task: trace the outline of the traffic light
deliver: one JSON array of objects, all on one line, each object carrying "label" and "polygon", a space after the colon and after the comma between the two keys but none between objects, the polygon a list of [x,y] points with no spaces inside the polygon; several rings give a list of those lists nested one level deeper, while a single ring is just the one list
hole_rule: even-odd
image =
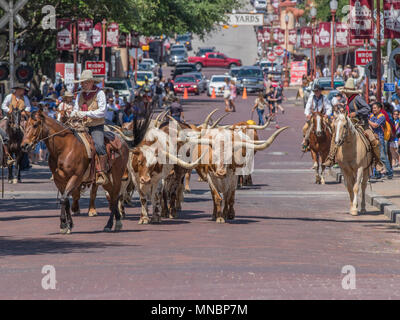
[{"label": "traffic light", "polygon": [[396,48],[392,53],[389,60],[390,61],[390,65],[393,70],[396,77],[399,78],[400,78],[400,48]]},{"label": "traffic light", "polygon": [[18,81],[22,83],[26,83],[32,80],[34,71],[32,67],[26,65],[22,65],[18,67],[15,72],[15,75]]}]

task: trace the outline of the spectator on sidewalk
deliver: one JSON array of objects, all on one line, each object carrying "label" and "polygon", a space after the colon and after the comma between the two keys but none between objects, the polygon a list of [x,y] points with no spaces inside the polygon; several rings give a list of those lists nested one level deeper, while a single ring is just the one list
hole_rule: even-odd
[{"label": "spectator on sidewalk", "polygon": [[[369,124],[372,128],[374,133],[378,136],[380,143],[380,154],[381,160],[384,164],[386,168],[386,174],[389,180],[393,178],[393,172],[390,164],[388,158],[387,139],[385,139],[385,130],[390,130],[390,128],[386,126],[386,119],[382,111],[382,104],[376,101],[372,106],[372,113],[369,119]],[[379,179],[381,178],[381,174],[374,169],[374,178]]]}]

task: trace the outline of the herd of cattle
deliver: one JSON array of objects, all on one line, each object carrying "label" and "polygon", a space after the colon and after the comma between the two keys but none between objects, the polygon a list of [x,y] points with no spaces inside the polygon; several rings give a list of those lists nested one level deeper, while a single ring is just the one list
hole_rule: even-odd
[{"label": "herd of cattle", "polygon": [[[182,205],[184,192],[190,192],[189,181],[192,170],[196,170],[201,180],[208,182],[213,201],[213,218],[218,224],[235,218],[234,206],[237,183],[242,177],[238,178],[239,170],[243,170],[243,174],[247,175],[251,169],[255,152],[268,148],[287,127],[278,130],[266,141],[259,140],[257,130],[267,129],[269,123],[263,126],[250,125],[244,122],[228,126],[218,126],[224,115],[212,124],[211,117],[217,110],[210,113],[202,124],[197,126],[178,122],[164,113],[160,114],[156,120],[152,121],[142,142],[130,151],[130,155],[128,163],[129,178],[127,182],[123,184],[121,192],[120,211],[124,217],[123,203],[130,201],[133,190],[137,190],[140,197],[141,207],[141,213],[139,224],[155,223],[160,222],[162,217],[169,218],[177,218]],[[149,220],[148,203],[150,199],[152,206],[152,216]],[[163,122],[165,117],[168,121]]]}]

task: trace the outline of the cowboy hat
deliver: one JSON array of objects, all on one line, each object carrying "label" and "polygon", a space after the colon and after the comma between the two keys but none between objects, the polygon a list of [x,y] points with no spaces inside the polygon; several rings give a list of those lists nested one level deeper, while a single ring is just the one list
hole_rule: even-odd
[{"label": "cowboy hat", "polygon": [[62,98],[74,98],[74,94],[68,91],[66,91],[64,95],[63,94]]},{"label": "cowboy hat", "polygon": [[360,94],[363,92],[360,90],[356,89],[354,80],[353,78],[349,78],[346,82],[344,87],[338,87],[337,90],[343,93],[348,94]]},{"label": "cowboy hat", "polygon": [[98,83],[102,81],[102,79],[98,78],[94,78],[92,70],[84,70],[81,75],[79,80],[74,81],[74,83],[81,83],[87,81],[95,81],[93,82]]},{"label": "cowboy hat", "polygon": [[16,83],[12,88],[12,90],[19,89],[30,90],[25,84],[21,83]]}]

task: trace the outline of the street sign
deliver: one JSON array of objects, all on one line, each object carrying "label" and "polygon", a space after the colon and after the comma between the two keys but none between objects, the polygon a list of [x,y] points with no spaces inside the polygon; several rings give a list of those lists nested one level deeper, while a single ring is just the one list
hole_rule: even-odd
[{"label": "street sign", "polygon": [[355,51],[355,65],[360,66],[364,66],[373,61],[373,50],[371,50],[359,49]]},{"label": "street sign", "polygon": [[264,16],[263,14],[243,13],[238,13],[236,14],[227,14],[228,19],[227,23],[228,25],[247,26],[263,26]]},{"label": "street sign", "polygon": [[102,61],[96,62],[98,61],[86,61],[85,65],[85,69],[88,70],[92,70],[94,76],[105,76],[106,74],[106,63]]},{"label": "street sign", "polygon": [[273,52],[269,52],[267,55],[267,59],[272,62],[274,62],[276,59],[276,57],[274,53]]},{"label": "street sign", "polygon": [[276,46],[274,50],[276,55],[278,56],[282,56],[284,53],[284,48],[280,46]]},{"label": "street sign", "polygon": [[394,92],[395,90],[395,84],[393,83],[384,83],[384,91],[387,92]]}]

